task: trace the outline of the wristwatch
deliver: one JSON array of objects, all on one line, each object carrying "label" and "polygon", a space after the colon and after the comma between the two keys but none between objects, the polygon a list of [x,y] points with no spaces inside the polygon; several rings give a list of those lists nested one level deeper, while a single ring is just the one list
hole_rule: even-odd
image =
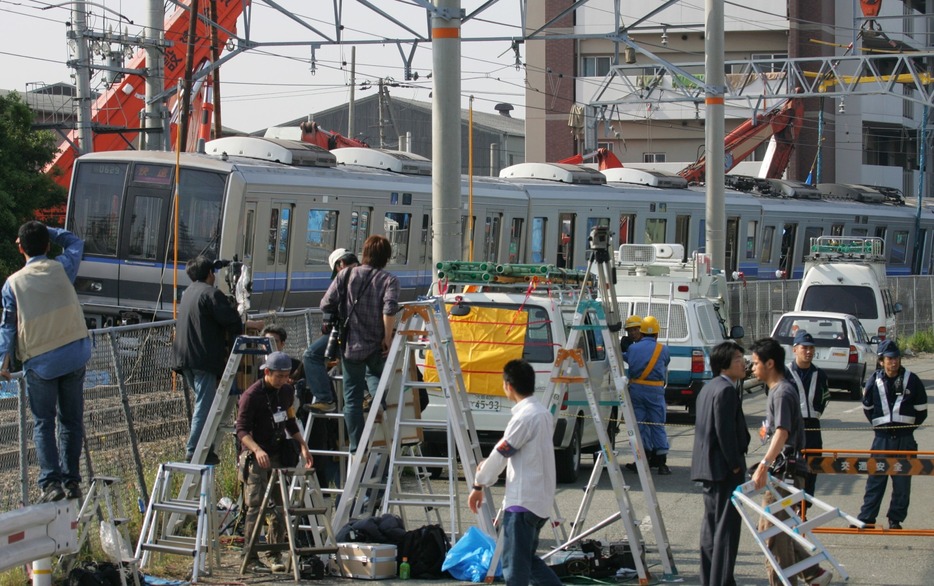
[{"label": "wristwatch", "polygon": [[472,486],[472,490],[478,491],[482,491],[484,488],[484,487],[480,485],[475,484],[473,485]]}]

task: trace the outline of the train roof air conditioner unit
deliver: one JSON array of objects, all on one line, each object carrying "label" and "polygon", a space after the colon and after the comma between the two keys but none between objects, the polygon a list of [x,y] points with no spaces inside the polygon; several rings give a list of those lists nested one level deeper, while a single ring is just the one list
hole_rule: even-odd
[{"label": "train roof air conditioner unit", "polygon": [[539,179],[574,184],[590,184],[601,185],[606,183],[606,177],[598,170],[576,165],[553,163],[521,163],[504,168],[500,173],[500,178],[523,179]]},{"label": "train roof air conditioner unit", "polygon": [[205,146],[206,153],[212,155],[226,155],[230,157],[243,157],[295,166],[314,167],[332,167],[336,166],[336,160],[332,153],[318,146],[298,141],[260,137],[248,137],[239,136],[221,138],[207,142]]},{"label": "train roof air conditioner unit", "polygon": [[340,164],[353,165],[385,170],[397,173],[411,175],[432,175],[432,161],[419,155],[402,151],[396,151],[358,147],[337,148],[332,153]]},{"label": "train roof air conditioner unit", "polygon": [[615,182],[644,185],[661,188],[672,188],[683,189],[687,188],[688,184],[687,180],[677,175],[665,171],[641,169],[625,167],[602,170],[602,172],[608,182]]}]

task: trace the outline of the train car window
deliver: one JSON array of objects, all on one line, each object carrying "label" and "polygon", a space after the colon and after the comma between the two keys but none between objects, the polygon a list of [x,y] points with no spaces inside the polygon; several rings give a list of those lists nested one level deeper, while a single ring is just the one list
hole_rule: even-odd
[{"label": "train car window", "polygon": [[486,216],[484,231],[484,247],[482,260],[497,262],[499,261],[499,250],[501,231],[502,213],[494,213],[491,215]]},{"label": "train car window", "polygon": [[214,172],[193,170],[182,168],[179,180],[179,192],[184,195],[179,200],[180,245],[179,258],[186,260],[202,255],[212,258],[218,258],[221,232],[221,212],[223,205],[226,179],[224,175]]},{"label": "train car window", "polygon": [[887,232],[887,228],[884,226],[877,226],[875,229],[875,237],[881,238],[886,244],[885,248],[888,249],[889,247],[889,243],[886,238]]},{"label": "train car window", "polygon": [[351,249],[360,259],[362,255],[363,244],[370,234],[370,215],[372,210],[370,208],[354,207],[351,214]]},{"label": "train car window", "polygon": [[635,214],[620,214],[619,221],[619,244],[629,244],[634,243],[635,227]]},{"label": "train car window", "polygon": [[270,213],[269,231],[267,251],[267,264],[271,266],[275,264],[275,260],[278,240],[279,214],[278,208],[273,207]]},{"label": "train car window", "polygon": [[894,264],[905,264],[907,259],[908,237],[908,230],[899,230],[894,232],[889,246],[890,254],[890,262]]},{"label": "train car window", "polygon": [[805,230],[804,238],[801,255],[801,260],[803,263],[810,252],[811,243],[813,239],[820,237],[823,233],[823,227],[806,227]]},{"label": "train car window", "polygon": [[795,223],[784,224],[782,236],[779,264],[779,269],[783,271],[787,278],[791,278],[794,260],[794,251],[796,242],[797,230],[798,225]]},{"label": "train car window", "polygon": [[476,216],[462,215],[462,254],[461,259],[473,260],[472,253],[472,248],[474,233],[476,226]]},{"label": "train car window", "polygon": [[339,212],[334,210],[311,209],[308,214],[306,238],[305,266],[321,265],[326,266],[329,253],[336,248],[337,231]]},{"label": "train car window", "polygon": [[758,223],[757,221],[748,221],[747,226],[745,250],[745,258],[749,260],[755,259],[756,252],[755,248]]},{"label": "train car window", "polygon": [[524,218],[513,218],[511,224],[509,240],[508,262],[513,263],[520,262],[522,252],[521,247],[523,232]]},{"label": "train car window", "polygon": [[409,246],[409,238],[411,229],[411,213],[386,212],[384,220],[384,228],[386,236],[389,240],[392,246],[392,251],[391,262],[395,264],[407,264],[409,254],[408,250]]},{"label": "train car window", "polygon": [[253,258],[254,245],[255,229],[255,209],[247,209],[245,220],[243,257],[244,261],[251,261]]},{"label": "train car window", "polygon": [[76,175],[71,197],[68,224],[69,230],[85,241],[85,254],[116,256],[118,231],[128,168],[125,163],[89,163],[79,162],[76,169]]},{"label": "train car window", "polygon": [[691,249],[689,241],[690,217],[689,215],[676,215],[675,236],[675,242],[681,244],[682,244],[684,251],[682,261],[687,261],[687,255],[690,249]]},{"label": "train car window", "polygon": [[279,231],[279,236],[277,262],[280,265],[286,265],[288,257],[289,237],[291,222],[291,208],[283,206],[280,214]]},{"label": "train car window", "polygon": [[648,244],[661,243],[666,243],[666,238],[667,220],[663,218],[650,218],[646,220],[644,243]]},{"label": "train car window", "polygon": [[164,198],[160,197],[148,197],[139,195],[134,198],[129,237],[128,250],[128,255],[133,258],[151,260],[156,260],[162,257],[158,248],[163,219]]},{"label": "train car window", "polygon": [[760,262],[764,264],[772,263],[772,248],[775,230],[775,226],[765,226],[763,229]]},{"label": "train car window", "polygon": [[852,228],[851,231],[851,236],[858,237],[864,237],[868,235],[868,229],[864,228]]},{"label": "train car window", "polygon": [[544,255],[545,237],[547,225],[547,218],[543,217],[537,217],[532,219],[530,246],[530,262],[535,263],[540,263],[544,262]]},{"label": "train car window", "polygon": [[844,224],[832,224],[830,234],[832,236],[843,236],[844,232]]},{"label": "train car window", "polygon": [[575,232],[575,221],[576,214],[570,213],[560,213],[558,219],[558,244],[556,258],[556,266],[560,268],[573,268],[574,256]]},{"label": "train car window", "polygon": [[423,214],[422,227],[420,237],[420,243],[419,260],[420,264],[425,264],[428,258],[427,254],[430,237],[430,214]]}]

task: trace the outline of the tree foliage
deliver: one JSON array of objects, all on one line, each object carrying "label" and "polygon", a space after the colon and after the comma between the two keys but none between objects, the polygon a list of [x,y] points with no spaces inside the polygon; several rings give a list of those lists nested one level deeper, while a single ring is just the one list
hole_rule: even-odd
[{"label": "tree foliage", "polygon": [[14,243],[18,228],[23,223],[34,218],[35,211],[64,203],[66,199],[66,191],[41,170],[52,161],[57,149],[54,135],[49,131],[33,131],[34,114],[15,91],[0,98],[0,235],[0,275],[3,279],[22,266],[23,260]]}]

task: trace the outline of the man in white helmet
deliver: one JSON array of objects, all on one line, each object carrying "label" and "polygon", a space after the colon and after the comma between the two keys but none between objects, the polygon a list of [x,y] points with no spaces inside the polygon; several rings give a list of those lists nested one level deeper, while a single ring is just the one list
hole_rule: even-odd
[{"label": "man in white helmet", "polygon": [[[312,394],[311,408],[320,412],[327,413],[335,412],[337,407],[334,392],[327,371],[325,352],[334,317],[330,315],[325,315],[322,327],[322,336],[315,340],[306,350],[303,355],[303,363],[307,384]],[[354,253],[344,248],[338,248],[331,253],[328,260],[329,265],[332,269],[332,281],[339,272],[346,268],[356,266],[360,263]]]}]

